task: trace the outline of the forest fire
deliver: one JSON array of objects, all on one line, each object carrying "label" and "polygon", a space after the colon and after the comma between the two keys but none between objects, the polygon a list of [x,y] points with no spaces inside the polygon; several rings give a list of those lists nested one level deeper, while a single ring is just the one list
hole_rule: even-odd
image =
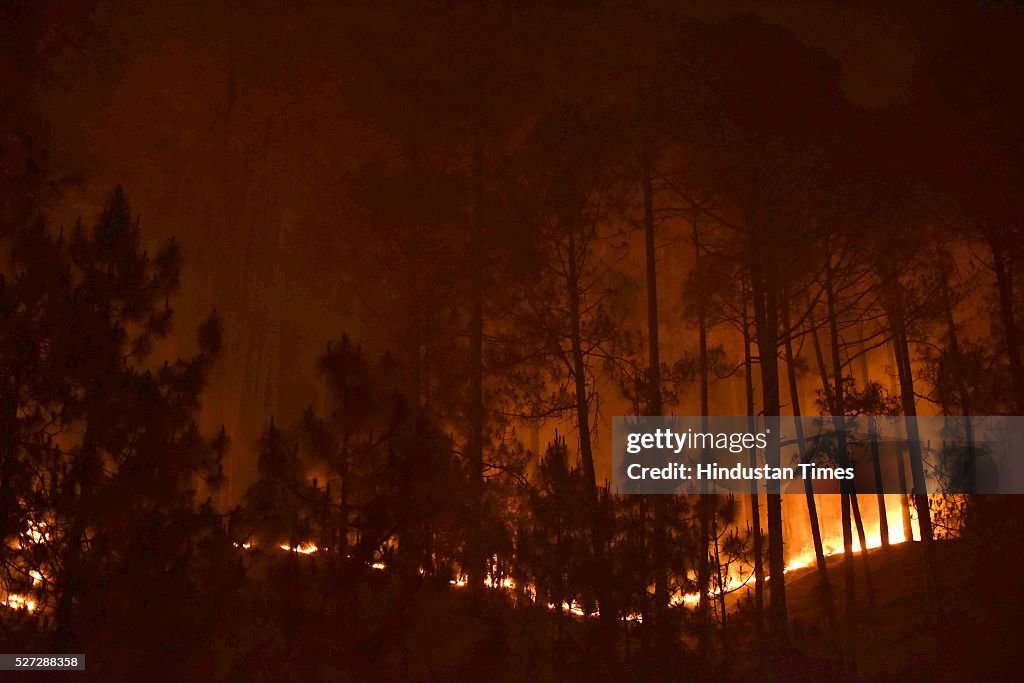
[{"label": "forest fire", "polygon": [[[898,496],[886,495],[885,501],[888,524],[888,544],[893,545],[905,542],[907,538],[901,521],[902,505]],[[814,566],[816,559],[813,543],[809,541],[797,552],[788,556],[786,560],[786,570],[789,571]],[[837,529],[833,529],[822,536],[822,548],[824,557],[830,557],[844,552],[842,532]],[[875,519],[875,525],[866,526],[865,533],[866,546],[869,550],[883,547],[882,534]],[[860,553],[861,549],[860,537],[855,526],[851,524],[853,534],[852,543],[853,553]],[[916,524],[916,513],[909,512],[912,524]],[[866,503],[868,497],[862,496]]]},{"label": "forest fire", "polygon": [[[714,599],[722,596],[733,597],[746,588],[747,594],[757,585],[752,566],[747,565],[731,568],[727,575],[723,576],[724,588],[714,583],[707,592],[708,597]],[[488,574],[483,581],[484,587],[521,593],[535,601],[537,592],[534,585],[519,586],[510,576],[495,578],[494,574]],[[549,611],[564,613],[578,618],[595,618],[601,616],[598,608],[587,611],[577,600],[568,600],[561,604],[547,603]],[[784,572],[788,573],[814,566],[816,561],[813,545],[809,545],[789,557]],[[828,558],[843,554],[842,532],[835,531],[824,535],[822,542],[824,558]],[[700,600],[700,593],[676,591],[670,598],[671,606],[697,610]],[[886,512],[890,520],[899,520],[902,512],[902,504],[898,496],[891,495],[886,497]],[[906,539],[903,529],[898,523],[889,527],[888,545],[895,546],[904,543]],[[865,533],[867,550],[882,548],[883,544],[880,532]],[[453,588],[464,588],[468,586],[468,577],[461,575],[448,581]],[[629,622],[642,623],[644,617],[639,613],[630,613],[624,617]],[[853,553],[859,555],[861,551],[860,539],[854,529]],[[388,568],[384,562],[376,561],[369,566],[375,570],[384,571]],[[310,543],[301,543],[298,547],[307,549],[306,554],[311,554],[315,546]],[[825,507],[824,503],[833,499],[820,496],[818,503],[820,507]],[[727,603],[732,610],[739,604],[735,599]],[[281,549],[290,550],[288,544],[281,544]],[[696,582],[696,574],[690,573],[690,579]],[[421,569],[420,574],[425,576],[425,571]],[[650,586],[648,590],[653,591],[654,587]]]},{"label": "forest fire", "polygon": [[[801,552],[787,560],[786,569],[788,571],[814,566],[816,560],[814,549],[803,549]],[[831,557],[844,552],[842,535],[833,535],[822,540],[824,557]],[[866,536],[868,550],[884,547],[880,534],[875,533]],[[889,545],[895,545],[905,542],[904,533],[900,530],[890,532]],[[858,536],[854,533],[853,544],[853,552],[856,554],[861,552],[860,541]]]},{"label": "forest fire", "polygon": [[77,653],[89,663],[82,680],[285,681],[841,680],[1017,680],[1024,588],[994,575],[1024,556],[1024,187],[1024,100],[1017,86],[1024,57],[1024,15],[1016,3],[943,3],[499,2],[125,2],[121,0],[7,0],[0,3],[0,653]]},{"label": "forest fire", "polygon": [[288,552],[292,552],[304,555],[308,555],[316,553],[321,550],[318,546],[311,542],[302,542],[294,546],[291,546],[287,544],[280,544],[279,548]]},{"label": "forest fire", "polygon": [[19,594],[8,594],[0,603],[12,609],[19,610],[24,610],[28,612],[34,612],[36,608],[36,603],[33,598]]}]

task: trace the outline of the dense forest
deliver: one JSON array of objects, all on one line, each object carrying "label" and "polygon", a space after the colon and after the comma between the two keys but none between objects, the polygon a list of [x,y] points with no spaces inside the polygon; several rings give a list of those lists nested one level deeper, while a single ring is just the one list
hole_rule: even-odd
[{"label": "dense forest", "polygon": [[[126,64],[158,46],[126,36],[109,3],[0,3],[0,651],[83,653],[94,680],[583,680],[1008,678],[1024,617],[1017,563],[1024,548],[1024,501],[927,489],[939,446],[913,441],[899,459],[897,494],[859,492],[851,485],[785,494],[619,495],[611,488],[610,416],[1024,416],[1024,99],[1018,89],[1024,19],[1016,8],[972,8],[916,62],[899,101],[869,108],[852,96],[839,59],[762,15],[702,19],[674,4],[412,3],[286,10],[223,4],[139,35],[186,30],[227,76],[208,99],[203,70],[194,72],[197,120],[143,101],[132,125],[113,124],[127,147],[91,156],[146,156],[130,142],[160,120],[213,145],[205,162],[185,157],[134,186],[131,172],[83,200],[110,170],[77,167],[59,147],[68,114],[52,104],[77,78],[128,79]],[[305,355],[280,351],[293,321],[333,307],[340,322]],[[294,77],[314,93],[267,115],[265,130],[252,103]],[[270,210],[273,174],[252,170],[279,158],[298,209]],[[841,441],[800,458],[856,464],[873,453]],[[779,464],[779,446],[750,450],[750,464]],[[309,128],[325,145],[293,146],[295,129]],[[157,201],[151,178],[174,185],[175,200]],[[357,151],[336,158],[332,129]]]}]

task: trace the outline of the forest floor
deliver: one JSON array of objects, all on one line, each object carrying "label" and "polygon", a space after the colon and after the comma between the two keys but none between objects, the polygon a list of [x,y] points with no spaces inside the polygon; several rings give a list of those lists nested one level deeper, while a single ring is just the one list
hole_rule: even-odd
[{"label": "forest floor", "polygon": [[[685,637],[679,647],[643,649],[640,628],[633,628],[630,641],[619,640],[618,657],[602,647],[600,621],[560,615],[497,590],[475,595],[442,581],[373,570],[342,592],[335,576],[308,558],[288,555],[269,563],[270,571],[252,572],[242,588],[220,596],[215,610],[192,600],[181,605],[198,610],[193,630],[168,632],[127,623],[114,635],[84,631],[80,646],[90,659],[90,680],[130,680],[126,671],[149,671],[160,652],[177,674],[164,679],[233,681],[320,680],[679,681],[840,680],[840,651],[849,652],[843,556],[827,558],[835,620],[828,618],[814,567],[787,572],[786,588],[790,626],[789,645],[771,645],[757,635],[749,600],[743,599],[729,613],[727,629],[715,631],[707,660],[697,653],[693,610],[678,611]],[[854,633],[856,667],[849,679],[875,681],[1021,680],[1015,657],[1024,642],[1024,583],[1019,581],[1020,543],[997,545],[997,558],[964,541],[936,541],[931,573],[926,573],[921,543],[907,543],[854,556],[857,629]],[[21,651],[46,651],[53,636],[41,632],[36,648],[20,642]],[[869,600],[866,568],[870,570],[873,601]]]},{"label": "forest floor", "polygon": [[[853,558],[856,579],[854,611],[858,627],[853,635],[857,678],[864,680],[1002,680],[1012,674],[1013,657],[1024,642],[1021,596],[1017,567],[1000,567],[978,561],[967,544],[960,541],[938,541],[933,544],[932,579],[928,579],[923,545],[916,541],[868,551],[867,561],[858,553]],[[840,647],[848,649],[849,639],[845,560],[841,554],[826,559],[836,618],[830,625],[816,568],[805,568],[788,573],[786,587],[794,660],[809,671],[825,676],[836,672],[830,665]],[[977,576],[979,567],[985,568],[985,577]],[[756,664],[747,671],[755,678]]]}]

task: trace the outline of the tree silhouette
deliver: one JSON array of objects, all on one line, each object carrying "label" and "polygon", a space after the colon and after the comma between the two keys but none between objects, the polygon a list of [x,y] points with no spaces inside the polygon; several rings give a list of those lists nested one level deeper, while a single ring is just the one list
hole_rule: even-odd
[{"label": "tree silhouette", "polygon": [[[196,494],[218,485],[226,435],[205,439],[194,422],[205,380],[220,350],[220,323],[214,315],[198,330],[196,357],[176,361],[154,359],[153,347],[169,333],[173,314],[168,301],[177,287],[182,252],[172,240],[151,257],[141,248],[139,224],[119,186],[92,229],[77,225],[70,237],[52,235],[40,221],[14,232],[3,292],[5,322],[2,354],[7,373],[5,402],[15,408],[5,466],[14,476],[7,484],[17,507],[4,546],[4,584],[26,571],[42,577],[38,602],[53,607],[55,646],[61,651],[115,633],[141,615],[132,600],[149,591],[149,581],[165,575],[187,583],[191,555],[201,529],[215,520],[196,505]],[[158,606],[168,616],[169,605]]]}]

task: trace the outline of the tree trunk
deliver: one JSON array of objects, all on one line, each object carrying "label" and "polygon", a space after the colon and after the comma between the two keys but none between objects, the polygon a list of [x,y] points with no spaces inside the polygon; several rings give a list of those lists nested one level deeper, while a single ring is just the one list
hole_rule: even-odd
[{"label": "tree trunk", "polygon": [[[893,334],[893,342],[900,385],[901,400],[906,421],[906,432],[913,484],[913,497],[918,516],[918,522],[922,546],[922,562],[928,602],[937,611],[930,616],[935,617],[936,612],[941,612],[941,598],[936,581],[936,565],[932,543],[933,532],[916,409],[916,399],[909,344],[906,309],[900,282],[897,277],[889,276],[887,283],[887,312]],[[902,458],[900,464],[902,470]]]},{"label": "tree trunk", "polygon": [[[831,586],[824,557],[823,546],[813,487],[813,480],[805,476],[804,481],[805,497],[812,536],[821,593],[826,615],[830,628],[834,628],[835,616]],[[800,462],[809,463],[805,439],[795,366],[795,359],[792,344],[792,329],[790,325],[789,302],[783,304],[784,349],[791,406],[795,424]]]},{"label": "tree trunk", "polygon": [[868,560],[869,552],[867,545],[865,530],[859,506],[859,500],[854,486],[851,482],[850,488],[851,488],[850,498],[859,541],[864,569],[866,589],[868,601],[869,616],[873,623],[876,613],[875,605],[876,605],[874,589],[870,564]]},{"label": "tree trunk", "polygon": [[718,608],[720,612],[720,623],[722,631],[722,639],[723,647],[728,641],[728,637],[725,632],[727,628],[726,590],[726,583],[727,579],[724,575],[720,555],[720,540],[718,531],[717,523],[712,531],[713,538],[714,562],[718,585],[717,602]]},{"label": "tree trunk", "polygon": [[963,478],[960,483],[965,493],[974,493],[976,486],[976,458],[973,435],[972,413],[969,393],[966,382],[963,361],[960,351],[952,300],[948,283],[944,280],[942,284],[942,296],[948,332],[948,351],[952,358],[956,380],[960,412],[964,422],[965,458],[962,464],[962,472]]},{"label": "tree trunk", "polygon": [[989,243],[993,258],[993,264],[996,276],[1000,307],[1001,319],[1006,345],[1012,383],[1016,415],[1024,415],[1024,363],[1021,356],[1020,345],[1020,336],[1015,317],[1014,307],[1015,303],[1013,276],[1013,264],[1005,246],[997,236],[990,236]]},{"label": "tree trunk", "polygon": [[6,376],[0,380],[3,384],[0,400],[0,566],[7,566],[8,539],[16,533],[18,521],[22,515],[15,493],[15,486],[12,480],[16,470],[17,416],[18,401],[16,388],[19,383],[12,371],[9,381]]},{"label": "tree trunk", "polygon": [[[642,174],[643,214],[645,238],[648,329],[647,416],[661,416],[662,408],[657,287],[656,242],[653,202],[651,143],[646,125],[643,125],[640,158]],[[656,495],[654,499],[653,560],[655,577],[654,614],[654,625],[659,643],[663,642],[669,605],[667,535],[668,496]]]},{"label": "tree trunk", "polygon": [[913,484],[913,497],[918,514],[919,527],[922,541],[927,544],[932,540],[933,536],[918,425],[916,419],[916,400],[907,332],[903,311],[902,301],[897,284],[893,286],[895,293],[890,314],[890,319],[893,329],[902,405],[906,421],[907,436]]},{"label": "tree trunk", "polygon": [[[699,600],[698,605],[699,629],[699,651],[702,657],[706,657],[709,644],[711,625],[710,604],[713,598],[709,595],[711,579],[711,569],[709,555],[709,547],[713,525],[714,509],[710,496],[707,479],[701,479],[701,494],[699,502],[700,530],[698,566],[698,578]],[[709,375],[705,305],[702,292],[698,292],[697,303],[698,327],[698,365],[700,381],[701,415],[701,432],[708,432],[709,398]],[[701,261],[701,247],[699,237],[698,214],[695,208],[692,219],[695,268],[699,272]],[[706,449],[701,445],[700,462],[706,464]]]},{"label": "tree trunk", "polygon": [[82,526],[76,522],[69,531],[68,538],[68,544],[62,554],[62,566],[65,579],[58,596],[54,614],[54,647],[57,653],[68,653],[74,645],[74,635],[72,627],[72,623],[75,601],[83,589],[80,577],[81,544],[83,535]]},{"label": "tree trunk", "polygon": [[343,427],[341,461],[339,465],[340,483],[340,517],[341,525],[338,552],[340,564],[345,566],[349,551],[349,540],[348,535],[350,520],[349,494],[350,488],[349,476],[350,454],[349,446],[350,432],[349,422],[346,409],[346,415]]},{"label": "tree trunk", "polygon": [[[825,278],[826,300],[833,372],[833,383],[831,387],[831,411],[836,430],[838,466],[843,467],[850,466],[846,440],[845,401],[838,324],[835,307],[832,264],[830,254],[826,260]],[[844,550],[844,568],[847,619],[846,636],[849,661],[854,673],[857,665],[856,644],[857,613],[856,586],[851,519],[852,507],[854,503],[852,487],[848,480],[841,480],[840,485]],[[815,332],[815,342],[819,361],[822,356]],[[821,367],[822,376],[825,383],[828,371]]]},{"label": "tree trunk", "polygon": [[483,495],[483,424],[484,420],[483,391],[483,277],[484,261],[482,212],[483,194],[483,144],[477,131],[473,140],[472,167],[472,203],[470,260],[471,264],[471,292],[470,351],[471,396],[468,450],[470,473],[470,526],[467,540],[466,561],[466,571],[470,587],[482,588],[485,580],[485,554],[482,541]]},{"label": "tree trunk", "polygon": [[[754,558],[755,598],[755,616],[757,629],[759,633],[763,627],[763,619],[765,574],[763,564],[764,557],[758,484],[753,479],[750,483],[750,497]],[[748,431],[753,434],[756,430],[754,414],[753,369],[747,303],[747,293],[744,287],[742,313],[742,321],[744,348],[746,413],[748,418]],[[755,469],[758,465],[757,449],[752,447],[748,452],[751,467]]]},{"label": "tree trunk", "polygon": [[871,455],[876,491],[879,520],[879,530],[882,547],[887,550],[890,546],[890,540],[884,489],[884,484],[880,456],[880,447],[878,439],[878,431],[875,418],[869,418],[870,422],[869,427],[871,443]]},{"label": "tree trunk", "polygon": [[[778,357],[778,287],[777,258],[769,240],[751,248],[750,253],[755,322],[761,369],[763,404],[767,434],[766,463],[767,467],[779,467],[781,455],[778,424],[780,412]],[[769,480],[766,497],[769,540],[769,614],[775,639],[781,643],[788,641],[788,623],[785,586],[781,483],[776,480]]]},{"label": "tree trunk", "polygon": [[586,499],[590,521],[591,547],[598,571],[597,594],[600,610],[600,617],[612,642],[616,633],[617,611],[612,603],[611,588],[611,569],[608,565],[604,546],[605,532],[601,517],[592,444],[586,365],[582,348],[580,280],[578,270],[577,237],[575,228],[570,228],[568,235],[567,264],[567,280],[570,314],[570,340],[575,396],[575,408],[581,460],[583,468]]},{"label": "tree trunk", "polygon": [[[884,489],[884,482],[881,468],[878,426],[876,417],[869,417],[869,430],[871,441],[871,455],[878,512],[880,538],[883,549],[888,549],[890,545],[887,514]],[[860,356],[863,376],[864,386],[868,387],[871,381],[869,370],[868,358],[865,348],[864,340],[865,336],[863,321],[860,326],[858,350]]]},{"label": "tree trunk", "polygon": [[897,454],[897,464],[898,484],[900,489],[901,513],[904,532],[904,537],[906,541],[913,541],[913,536],[912,521],[910,513],[904,453],[901,449]]},{"label": "tree trunk", "polygon": [[[908,495],[908,490],[903,449],[901,446],[895,454],[897,461],[897,470],[902,523],[905,541],[913,541],[912,523],[909,506]],[[893,394],[896,394],[897,390],[896,380],[890,376],[890,389]],[[895,341],[892,342],[893,352],[893,357],[896,361],[898,367],[899,363],[895,348]],[[900,431],[899,435],[902,439],[907,436]]]}]

